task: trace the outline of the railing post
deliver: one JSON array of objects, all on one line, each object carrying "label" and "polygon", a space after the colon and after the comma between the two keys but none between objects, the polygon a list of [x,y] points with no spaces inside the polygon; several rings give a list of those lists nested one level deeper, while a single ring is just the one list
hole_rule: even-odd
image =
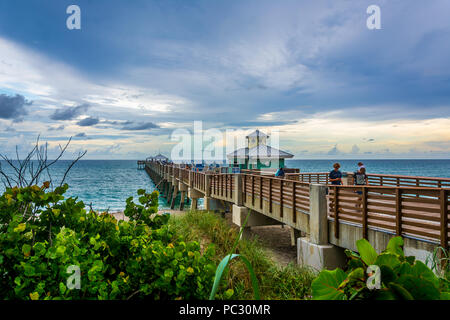
[{"label": "railing post", "polygon": [[234,184],[235,186],[233,198],[234,202],[237,206],[243,206],[243,188],[242,177],[244,177],[244,178],[246,177],[240,174],[234,174],[233,178],[234,180]]},{"label": "railing post", "polygon": [[440,222],[440,245],[446,250],[448,250],[448,217],[448,190],[444,189],[441,189],[440,192],[440,214],[441,217]]},{"label": "railing post", "polygon": [[399,237],[401,235],[402,229],[402,225],[401,227],[402,221],[402,210],[401,205],[402,207],[402,201],[401,197],[402,197],[400,188],[396,188],[396,193],[395,191],[396,199],[396,233]]},{"label": "railing post", "polygon": [[280,179],[280,216],[282,219],[283,215],[283,181],[284,180]]},{"label": "railing post", "polygon": [[228,184],[228,176],[229,175],[225,174],[225,197],[228,198],[228,186],[227,188]]},{"label": "railing post", "polygon": [[264,208],[263,207],[263,180],[261,175],[259,178],[259,188],[260,204],[260,209]]},{"label": "railing post", "polygon": [[194,173],[193,171],[189,171],[189,187],[193,188],[194,184]]},{"label": "railing post", "polygon": [[252,174],[251,178],[252,177],[251,183],[252,197],[252,206],[254,206],[255,197],[254,192],[254,177]]},{"label": "railing post", "polygon": [[310,233],[309,237],[311,242],[318,245],[328,245],[328,222],[327,211],[326,186],[318,184],[310,184],[310,212],[309,227]]},{"label": "railing post", "polygon": [[296,210],[296,183],[295,180],[292,184],[292,199],[293,205],[292,203],[293,213],[293,221],[295,224],[297,220],[296,217],[297,217]]},{"label": "railing post", "polygon": [[269,200],[268,198],[269,202],[269,213],[272,213],[272,180],[273,179],[269,178]]},{"label": "railing post", "polygon": [[211,193],[211,175],[205,174],[205,195],[206,197],[210,197]]},{"label": "railing post", "polygon": [[367,187],[362,187],[362,222],[363,234],[363,238],[367,240],[368,238],[368,233],[367,214]]},{"label": "railing post", "polygon": [[338,208],[339,204],[339,200],[338,195],[339,190],[337,186],[336,186],[332,189],[334,189],[334,232],[335,238],[339,238],[339,216],[338,218],[339,212]]},{"label": "railing post", "polygon": [[232,199],[233,199],[233,175],[231,175],[233,174],[229,175],[229,195],[228,197]]}]

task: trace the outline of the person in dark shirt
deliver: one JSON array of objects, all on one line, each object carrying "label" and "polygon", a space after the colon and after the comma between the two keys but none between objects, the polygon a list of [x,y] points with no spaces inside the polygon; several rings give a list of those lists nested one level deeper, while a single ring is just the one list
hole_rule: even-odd
[{"label": "person in dark shirt", "polygon": [[284,178],[285,174],[284,169],[281,167],[276,171],[275,176],[277,177]]},{"label": "person in dark shirt", "polygon": [[357,185],[367,185],[367,180],[366,169],[363,167],[361,167],[358,171],[354,173],[354,180],[355,180],[354,184]]},{"label": "person in dark shirt", "polygon": [[332,185],[341,185],[342,183],[342,173],[339,171],[340,165],[339,163],[336,163],[333,165],[334,169],[329,174],[329,181],[330,181]]}]

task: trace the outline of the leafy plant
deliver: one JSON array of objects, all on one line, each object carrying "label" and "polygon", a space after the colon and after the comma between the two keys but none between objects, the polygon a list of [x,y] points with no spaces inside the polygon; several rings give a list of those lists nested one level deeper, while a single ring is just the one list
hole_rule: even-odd
[{"label": "leafy plant", "polygon": [[[148,194],[143,190],[139,190],[139,204],[135,204],[132,198],[127,199],[126,215],[131,221],[117,221],[111,214],[86,211],[84,203],[76,198],[64,199],[64,194],[68,188],[67,184],[49,191],[50,183],[46,182],[41,186],[33,186],[22,188],[8,188],[0,198],[0,299],[194,299],[208,298],[208,291],[212,283],[215,265],[210,261],[215,249],[211,246],[202,251],[198,242],[185,242],[181,239],[175,238],[167,223],[168,215],[157,215],[158,197],[156,192]],[[70,266],[76,266],[81,272],[79,289],[70,286]]]},{"label": "leafy plant", "polygon": [[[426,300],[430,299],[434,300],[441,299],[450,300],[450,281],[445,278],[436,276],[430,268],[420,261],[416,260],[413,256],[405,256],[403,250],[403,238],[394,236],[389,242],[386,249],[379,256],[367,240],[361,239],[356,242],[359,254],[346,249],[346,254],[349,259],[346,272],[338,268],[332,271],[326,270],[321,271],[319,275],[312,283],[312,289],[313,299],[320,300],[356,300],[364,299],[387,300]],[[374,286],[371,280],[377,281],[377,268],[379,272],[378,287]]]},{"label": "leafy plant", "polygon": [[[251,264],[246,257],[238,254],[233,254],[231,253],[225,257],[219,264],[216,270],[214,283],[212,287],[209,299],[214,300],[217,292],[219,288],[219,285],[224,273],[226,273],[226,269],[233,258],[240,257],[243,261],[248,271],[249,271],[253,289],[255,299],[259,300],[260,298],[259,288],[258,281],[256,277],[255,273]],[[238,235],[236,239],[233,247],[231,252],[234,252],[242,235],[244,229],[247,223],[251,211],[249,211]]]}]

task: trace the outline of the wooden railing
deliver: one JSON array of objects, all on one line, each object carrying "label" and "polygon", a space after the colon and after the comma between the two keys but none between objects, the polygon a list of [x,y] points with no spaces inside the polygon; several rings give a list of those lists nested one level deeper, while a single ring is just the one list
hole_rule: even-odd
[{"label": "wooden railing", "polygon": [[329,182],[329,173],[327,172],[319,172],[315,173],[285,173],[286,179],[299,181],[309,183],[328,184]]},{"label": "wooden railing", "polygon": [[415,176],[396,175],[380,174],[367,174],[368,178],[369,185],[388,186],[416,187],[444,188],[450,188],[450,178],[425,177]]},{"label": "wooden railing", "polygon": [[[410,187],[442,188],[450,188],[450,178],[427,177],[383,174],[367,174],[368,182],[369,185],[378,186],[387,186]],[[287,173],[285,178],[292,180],[296,180],[309,183],[329,184],[329,172],[318,172],[316,173]],[[349,185],[353,185],[353,173],[349,172],[347,174],[350,176]]]},{"label": "wooden railing", "polygon": [[211,174],[210,177],[211,181],[210,188],[210,192],[211,196],[225,200],[233,201],[233,193],[234,187],[233,178],[234,174]]},{"label": "wooden railing", "polygon": [[189,175],[190,171],[187,169],[179,169],[180,175],[180,180],[183,182],[187,184],[189,183]]},{"label": "wooden railing", "polygon": [[[360,226],[363,230],[363,236],[367,238],[368,230],[373,229],[403,236],[416,238],[437,243],[448,250],[449,244],[449,214],[450,178],[435,178],[369,174],[369,186],[335,186],[329,185],[329,193],[327,197],[329,219],[335,221],[334,237],[339,238],[339,223],[344,222]],[[308,214],[310,207],[310,199],[309,188],[311,183],[327,184],[328,179],[328,173],[309,173],[287,174],[285,179],[270,176],[246,173],[240,174],[244,204],[248,207],[263,211],[263,201],[272,215],[274,205],[278,206],[277,214],[282,221],[291,222],[295,225],[298,211]],[[211,197],[233,202],[235,187],[235,174],[208,174],[168,165],[152,164],[152,168],[158,172],[166,172],[205,194],[209,192]],[[209,179],[209,190],[207,190],[207,179]]]},{"label": "wooden railing", "polygon": [[331,186],[328,198],[329,204],[329,217],[335,221],[334,237],[339,238],[339,222],[347,222],[359,225],[363,228],[363,237],[367,238],[368,228],[378,229],[398,235],[412,237],[426,240],[440,244],[444,248],[448,249],[449,229],[449,198],[450,190],[433,188],[413,187],[357,186]]},{"label": "wooden railing", "polygon": [[193,187],[198,190],[204,192],[205,192],[206,188],[205,183],[205,174],[200,172],[192,172],[193,182]]},{"label": "wooden railing", "polygon": [[309,184],[295,181],[260,175],[243,174],[242,176],[243,182],[243,188],[244,198],[247,203],[253,207],[263,208],[263,200],[267,201],[269,205],[269,212],[272,213],[273,204],[277,204],[279,208],[280,219],[284,216],[284,209],[288,208],[289,209],[295,208],[295,213],[292,217],[293,223],[296,223],[296,211],[309,212]]}]

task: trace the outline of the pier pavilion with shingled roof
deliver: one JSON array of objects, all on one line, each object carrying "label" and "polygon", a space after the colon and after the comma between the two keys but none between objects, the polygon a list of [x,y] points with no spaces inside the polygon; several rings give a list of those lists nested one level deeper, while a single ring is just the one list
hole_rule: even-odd
[{"label": "pier pavilion with shingled roof", "polygon": [[270,137],[260,130],[256,130],[250,134],[246,138],[247,147],[238,149],[227,155],[231,167],[239,167],[239,169],[246,169],[250,170],[255,169],[259,170],[270,169],[277,169],[281,167],[285,168],[285,159],[294,157],[289,153],[267,145],[267,139]]}]

